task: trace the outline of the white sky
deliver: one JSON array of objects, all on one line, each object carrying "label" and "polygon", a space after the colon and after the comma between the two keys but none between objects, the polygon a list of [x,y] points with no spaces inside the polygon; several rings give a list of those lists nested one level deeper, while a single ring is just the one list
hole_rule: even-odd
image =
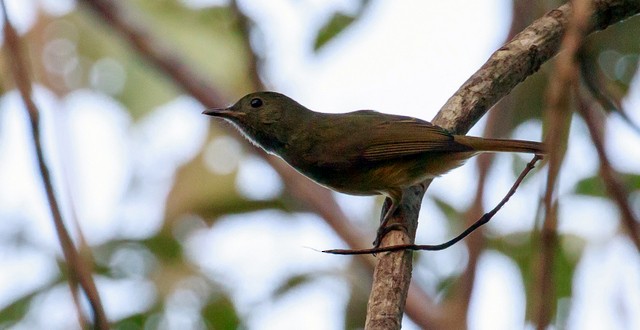
[{"label": "white sky", "polygon": [[[310,108],[325,112],[343,112],[366,108],[429,119],[468,76],[473,73],[502,42],[508,28],[511,1],[373,1],[364,18],[315,56],[307,46],[316,30],[335,7],[350,9],[349,1],[277,1],[242,1],[243,7],[261,26],[269,51],[265,70],[269,86],[292,96]],[[135,126],[123,106],[97,91],[79,91],[59,100],[41,87],[35,95],[44,112],[45,144],[53,165],[58,161],[56,153],[65,153],[72,160],[66,177],[55,167],[56,178],[68,177],[68,193],[72,193],[84,234],[95,245],[116,237],[141,238],[153,233],[162,220],[162,208],[175,167],[189,159],[205,142],[208,119],[200,116],[201,106],[186,96],[161,106]],[[188,257],[230,290],[250,329],[281,329],[303,324],[316,329],[340,329],[343,323],[341,314],[348,298],[347,285],[336,273],[348,271],[348,259],[322,255],[307,247],[322,249],[343,244],[317,216],[267,211],[223,218],[213,229],[202,229],[186,240]],[[53,279],[56,269],[51,256],[59,250],[34,165],[24,112],[15,91],[0,99],[0,229],[0,257],[0,307]],[[574,309],[569,317],[569,329],[597,329],[618,324],[640,329],[640,302],[636,294],[640,276],[638,254],[622,239],[610,240],[618,232],[617,209],[601,199],[572,197],[562,200],[560,230],[586,238],[590,244],[576,274]],[[491,250],[481,257],[468,323],[472,329],[511,329],[524,327],[523,284],[513,261]],[[533,226],[532,210],[545,178],[537,173],[490,224],[491,232],[500,235],[526,230]],[[143,310],[156,294],[152,286],[134,278],[126,281],[97,280],[111,317],[124,317],[128,311]],[[428,192],[464,208],[473,195],[474,167],[469,164],[436,181]],[[65,329],[76,325],[67,318],[50,318],[44,315],[73,310],[67,292],[61,287],[38,299],[28,326]],[[465,250],[460,246],[423,257],[424,262],[438,265],[436,273],[419,263],[413,275],[428,291],[433,289],[431,279],[457,274],[464,264]],[[248,198],[262,199],[278,192],[282,185],[258,159],[250,159],[240,167],[238,190],[258,192]],[[589,141],[574,133],[560,190],[593,173],[597,165]],[[607,133],[611,141],[630,140],[627,146],[610,144],[611,157],[622,170],[635,171],[640,167],[640,148],[629,150],[628,145],[640,145],[640,137],[614,118]],[[9,0],[10,14],[21,31],[27,31],[35,21],[34,8],[39,4],[55,15],[69,11],[71,2],[25,1]],[[423,207],[418,242],[441,242],[449,237],[449,224],[429,200]],[[312,271],[322,274],[319,279],[287,294],[283,299],[272,301],[267,298],[287,275]],[[502,196],[511,183],[510,158],[502,155],[491,175],[487,195]],[[179,306],[199,306],[186,288],[171,298],[176,311],[165,320],[170,327],[198,327],[184,318],[188,310]],[[375,199],[337,195],[339,202],[355,220],[366,224]],[[532,122],[521,126],[515,136],[538,140],[541,125]],[[135,173],[145,173],[147,179],[133,196],[124,196],[128,182]],[[636,80],[626,104],[631,109],[640,108],[640,77]],[[9,243],[22,234],[36,248],[18,251]],[[50,116],[55,107],[67,108],[66,116]],[[123,265],[129,265],[136,251],[121,256]],[[230,142],[218,141],[206,148],[227,148]],[[240,243],[249,241],[264,248],[259,251]],[[640,114],[630,111],[636,123],[640,122]],[[416,328],[405,318],[404,329]],[[627,312],[620,323],[619,306]],[[578,122],[571,131],[585,131]],[[60,140],[73,142],[64,146],[55,145]],[[256,181],[255,175],[274,179]],[[480,135],[480,123],[471,133]],[[492,196],[485,205],[495,204]]]}]

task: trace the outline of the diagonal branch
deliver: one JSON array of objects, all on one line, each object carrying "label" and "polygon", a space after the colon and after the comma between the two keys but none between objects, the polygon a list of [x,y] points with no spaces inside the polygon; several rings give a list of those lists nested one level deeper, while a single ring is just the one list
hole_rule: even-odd
[{"label": "diagonal branch", "polygon": [[[592,140],[600,161],[600,172],[607,191],[618,206],[621,213],[622,223],[626,227],[628,235],[635,246],[640,252],[640,223],[634,214],[628,200],[628,193],[624,187],[617,172],[613,167],[608,157],[604,144],[604,135],[603,131],[606,118],[594,108],[584,95],[580,95],[578,90],[575,95],[578,95],[578,109],[588,128]],[[621,107],[619,112],[624,113]]]},{"label": "diagonal branch", "polygon": [[[459,89],[446,103],[435,117],[433,122],[457,134],[466,133],[473,125],[481,117],[495,104],[518,84],[537,71],[543,63],[547,61],[557,53],[572,10],[572,5],[567,3],[553,10],[534,22],[495,52],[491,56],[484,65],[463,84]],[[586,32],[590,33],[604,29],[608,26],[640,13],[640,2],[632,0],[596,0],[592,2],[593,12],[591,23]]]},{"label": "diagonal branch", "polygon": [[75,290],[76,280],[84,291],[90,303],[94,316],[94,326],[98,329],[109,329],[109,325],[95,284],[88,267],[83,261],[75,247],[70,235],[65,226],[60,207],[55,194],[50,172],[45,160],[40,133],[40,122],[39,111],[32,97],[32,87],[26,63],[24,63],[24,54],[21,48],[19,38],[8,17],[4,0],[0,0],[4,17],[4,34],[9,62],[9,69],[13,75],[14,79],[27,111],[38,165],[56,231],[69,271],[69,283],[72,294]]},{"label": "diagonal branch", "polygon": [[[572,9],[571,4],[565,4],[547,14],[534,22],[510,41],[491,55],[489,59],[475,74],[471,76],[447,102],[435,117],[433,123],[458,134],[463,134],[498,101],[507,94],[518,84],[538,70],[541,65],[555,55],[558,49]],[[387,327],[399,328],[401,320],[404,301],[381,303],[373,299],[402,299],[403,295],[398,293],[406,292],[411,276],[412,262],[411,253],[406,251],[399,253],[389,253],[380,255],[374,276],[373,286],[369,304],[379,307],[369,310],[367,329],[381,329]],[[640,12],[640,2],[631,0],[596,0],[593,4],[594,9],[590,24],[586,33],[590,33],[632,16]],[[409,197],[404,199],[394,220],[404,224],[408,228],[416,228],[422,198],[431,181],[427,181],[421,185],[411,188],[404,194]],[[389,232],[381,246],[405,244],[412,244],[415,238],[415,232],[410,229],[408,234],[398,231]],[[397,284],[390,286],[389,282]],[[386,278],[393,275],[392,279]]]}]

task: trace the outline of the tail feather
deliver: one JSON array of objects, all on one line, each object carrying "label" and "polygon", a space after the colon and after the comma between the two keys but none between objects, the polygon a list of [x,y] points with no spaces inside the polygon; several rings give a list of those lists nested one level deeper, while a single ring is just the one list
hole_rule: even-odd
[{"label": "tail feather", "polygon": [[477,151],[482,152],[517,152],[539,154],[544,154],[546,153],[544,144],[539,142],[521,140],[499,139],[489,139],[477,137],[465,136],[455,136],[455,141],[461,144],[468,146]]}]

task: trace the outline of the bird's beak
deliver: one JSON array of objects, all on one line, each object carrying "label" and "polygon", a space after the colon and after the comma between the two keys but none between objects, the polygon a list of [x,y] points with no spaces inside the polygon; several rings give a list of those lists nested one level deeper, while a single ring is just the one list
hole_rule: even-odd
[{"label": "bird's beak", "polygon": [[211,108],[203,111],[202,114],[203,114],[216,117],[231,118],[235,118],[239,117],[243,115],[243,113],[236,111],[234,111],[230,108]]}]

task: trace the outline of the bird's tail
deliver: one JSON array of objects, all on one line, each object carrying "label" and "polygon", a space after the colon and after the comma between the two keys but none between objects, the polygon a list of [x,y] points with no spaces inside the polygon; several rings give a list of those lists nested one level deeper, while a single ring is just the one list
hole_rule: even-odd
[{"label": "bird's tail", "polygon": [[517,152],[539,154],[541,155],[546,153],[544,144],[539,142],[521,140],[499,139],[491,139],[468,136],[455,136],[455,141],[459,143],[470,147],[479,152]]}]

